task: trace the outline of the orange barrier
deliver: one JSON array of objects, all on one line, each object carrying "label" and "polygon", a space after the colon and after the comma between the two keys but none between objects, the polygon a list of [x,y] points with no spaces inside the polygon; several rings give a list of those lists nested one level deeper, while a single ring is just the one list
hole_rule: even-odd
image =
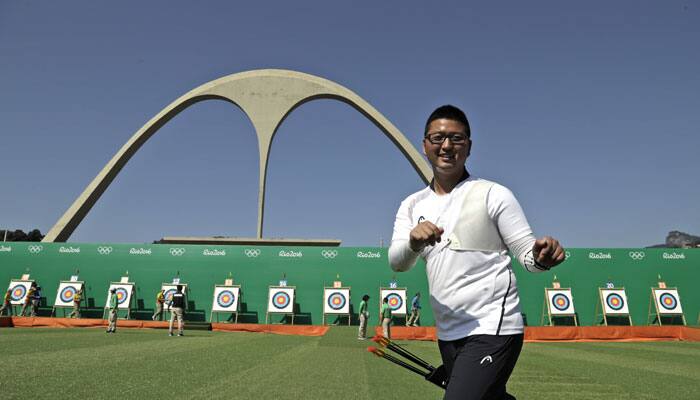
[{"label": "orange barrier", "polygon": [[217,323],[212,323],[212,331],[226,331],[249,332],[270,333],[274,334],[289,335],[312,336],[321,336],[325,335],[329,328],[328,326],[300,325],[286,325],[252,324],[239,324]]},{"label": "orange barrier", "polygon": [[[66,328],[89,327],[106,327],[108,324],[107,320],[82,318],[78,319],[61,318],[41,317],[6,317],[0,319],[0,326],[11,327],[42,327],[57,328],[61,327]],[[124,320],[119,320],[117,323],[118,328],[167,328],[169,323],[158,321]]]},{"label": "orange barrier", "polygon": [[[585,342],[600,341],[635,342],[646,341],[667,341],[671,340],[694,341],[700,341],[700,329],[681,326],[641,326],[637,327],[631,326],[598,326],[576,327],[561,326],[563,327],[525,327],[525,342],[549,342],[572,341]],[[391,329],[393,340],[437,340],[436,329],[432,327],[404,327],[398,326]],[[382,334],[381,327],[377,327],[375,331],[378,336]]]},{"label": "orange barrier", "polygon": [[588,326],[586,327],[527,327],[525,333],[525,341],[530,342],[573,341],[585,342],[598,341],[606,341],[629,342],[682,340],[687,341],[700,341],[700,329],[680,326]]},{"label": "orange barrier", "polygon": [[[574,341],[582,342],[603,341],[630,342],[679,340],[684,341],[700,341],[700,329],[683,326],[590,326],[583,327],[560,326],[556,327],[525,327],[525,342],[551,342]],[[211,323],[212,330],[269,333],[286,335],[319,336],[325,335],[329,328],[328,326],[298,325],[233,324],[222,323]],[[37,317],[0,317],[0,327],[107,327],[107,320],[97,319],[80,319]],[[392,328],[392,340],[422,340],[437,341],[436,327],[409,327],[397,326]],[[145,328],[162,329],[168,327],[168,322],[160,321],[136,320],[118,320],[118,328]],[[375,334],[381,335],[381,327],[375,327]]]}]

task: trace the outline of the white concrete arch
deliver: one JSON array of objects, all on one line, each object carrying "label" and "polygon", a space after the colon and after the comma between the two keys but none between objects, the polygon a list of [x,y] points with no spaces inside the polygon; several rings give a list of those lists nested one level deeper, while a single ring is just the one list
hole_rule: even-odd
[{"label": "white concrete arch", "polygon": [[253,124],[258,139],[259,153],[259,184],[257,236],[262,239],[264,215],[265,186],[269,153],[274,135],[286,116],[302,104],[317,99],[334,99],[348,104],[366,117],[386,135],[399,149],[426,183],[432,179],[432,170],[416,149],[396,127],[372,106],[350,90],[336,83],[316,76],[289,70],[266,69],[249,71],[230,75],[208,82],[192,90],[174,101],[150,120],[130,138],[105,166],[45,236],[43,242],[65,242],[70,236],[127,162],[153,134],[171,119],[188,107],[198,102],[213,99],[222,99],[237,105],[248,117]]}]

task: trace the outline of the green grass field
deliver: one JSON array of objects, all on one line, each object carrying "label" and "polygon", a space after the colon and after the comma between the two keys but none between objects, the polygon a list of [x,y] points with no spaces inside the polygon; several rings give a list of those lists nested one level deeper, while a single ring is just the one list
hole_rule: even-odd
[{"label": "green grass field", "polygon": [[[168,337],[164,330],[120,330],[117,334],[108,335],[101,329],[0,328],[0,363],[4,372],[0,376],[0,399],[52,398],[93,399],[218,398],[259,399],[441,399],[442,391],[419,377],[365,351],[372,342],[355,340],[356,327],[333,327],[325,337],[284,336],[268,334],[188,331],[185,337]],[[700,343],[678,342],[654,342],[650,343],[578,343],[526,344],[509,385],[509,391],[520,399],[700,399]],[[439,355],[435,342],[401,342],[415,353],[438,365]]]}]

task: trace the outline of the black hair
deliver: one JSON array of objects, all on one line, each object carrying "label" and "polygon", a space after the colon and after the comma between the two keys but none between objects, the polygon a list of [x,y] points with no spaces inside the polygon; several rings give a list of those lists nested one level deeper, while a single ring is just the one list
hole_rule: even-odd
[{"label": "black hair", "polygon": [[180,292],[182,291],[183,286],[181,285],[177,285],[177,291]]},{"label": "black hair", "polygon": [[460,109],[452,105],[443,105],[434,110],[429,116],[425,126],[424,134],[425,136],[428,132],[429,125],[435,120],[440,119],[444,119],[453,120],[462,123],[465,127],[465,132],[469,138],[470,136],[470,126],[467,118],[464,112]]},{"label": "black hair", "polygon": [[370,296],[369,297],[366,293],[362,298],[363,301],[365,301],[369,300]]},{"label": "black hair", "polygon": [[388,303],[389,297],[388,296],[384,298],[383,301],[384,303]]}]

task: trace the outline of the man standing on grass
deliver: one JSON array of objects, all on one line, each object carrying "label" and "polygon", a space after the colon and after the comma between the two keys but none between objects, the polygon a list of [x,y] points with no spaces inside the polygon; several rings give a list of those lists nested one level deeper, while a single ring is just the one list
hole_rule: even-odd
[{"label": "man standing on grass", "polygon": [[[496,183],[471,176],[464,166],[472,146],[468,121],[462,110],[450,105],[437,108],[426,121],[422,148],[431,165],[434,177],[429,186],[405,199],[397,212],[389,255],[390,263],[394,271],[406,271],[414,265],[418,257],[425,258],[431,303],[436,321],[439,348],[449,381],[444,399],[514,399],[506,391],[506,384],[515,365],[522,347],[524,327],[515,280],[508,251],[530,272],[546,271],[564,261],[564,250],[557,240],[547,236],[536,240],[517,200],[507,188]],[[537,188],[548,194],[548,188]]]},{"label": "man standing on grass", "polygon": [[406,326],[417,326],[417,322],[420,315],[420,308],[421,310],[420,301],[420,294],[418,291],[414,296],[411,301],[411,311],[410,316],[406,323]]},{"label": "man standing on grass", "polygon": [[11,290],[9,288],[4,295],[3,304],[1,308],[0,306],[0,315],[1,317],[3,313],[6,308],[8,311],[8,316],[12,316],[11,294]]},{"label": "man standing on grass", "polygon": [[109,308],[110,306],[109,315],[109,323],[108,328],[106,332],[109,333],[114,333],[116,332],[118,312],[118,298],[116,294],[116,288],[112,288],[110,291],[110,301]]},{"label": "man standing on grass", "polygon": [[24,317],[26,312],[28,308],[30,313],[30,315],[33,309],[32,304],[36,290],[36,283],[32,282],[29,289],[28,290],[24,299],[24,303],[21,310],[20,315],[20,316]]},{"label": "man standing on grass", "polygon": [[392,311],[388,303],[388,296],[383,299],[383,301],[380,313],[381,323],[382,328],[383,336],[390,339],[391,337],[391,325]]},{"label": "man standing on grass", "polygon": [[163,306],[165,301],[164,296],[164,292],[162,289],[157,293],[156,300],[156,312],[152,315],[152,320],[160,319],[162,318]]},{"label": "man standing on grass", "polygon": [[169,336],[173,336],[173,326],[175,318],[177,318],[178,324],[178,336],[184,336],[183,317],[185,302],[185,297],[183,292],[182,294],[182,285],[177,285],[176,293],[173,294],[169,303],[169,310],[171,311],[171,315],[169,325]]},{"label": "man standing on grass", "polygon": [[368,307],[368,303],[369,297],[366,293],[362,298],[359,309],[359,321],[360,323],[358,333],[358,339],[362,340],[366,340],[366,335],[367,325],[369,317]]},{"label": "man standing on grass", "polygon": [[73,296],[73,309],[71,313],[69,314],[69,318],[80,318],[80,305],[82,300],[82,296],[83,288],[81,287],[80,291],[75,292]]}]

